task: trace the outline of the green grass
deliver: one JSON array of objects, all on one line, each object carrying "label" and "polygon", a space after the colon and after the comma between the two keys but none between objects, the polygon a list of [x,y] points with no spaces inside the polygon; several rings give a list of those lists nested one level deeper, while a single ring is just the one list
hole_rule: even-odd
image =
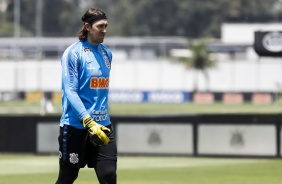
[{"label": "green grass", "polygon": [[111,104],[110,106],[111,114],[115,115],[120,114],[126,115],[127,114],[185,114],[208,113],[278,113],[282,112],[282,105],[276,104],[260,105],[246,104],[248,103],[242,104],[224,104],[220,103],[210,104],[195,104],[191,103],[175,104],[157,104],[143,103],[141,104]]},{"label": "green grass", "polygon": [[[147,115],[156,114],[185,114],[208,113],[282,113],[282,102],[273,104],[253,104],[249,103],[239,104],[225,104],[221,103],[207,104],[196,104],[192,103],[172,104],[141,103],[134,104],[130,103],[110,103],[110,115],[130,115],[149,114]],[[40,103],[36,102],[17,101],[13,101],[11,102],[0,102],[0,114],[22,114],[40,114]],[[53,103],[54,111],[46,114],[61,114],[61,103]]]},{"label": "green grass", "polygon": [[[133,157],[121,156],[118,160],[118,183],[123,184],[239,184],[279,184],[282,180],[282,160],[278,159],[251,159],[229,158],[206,158],[184,157]],[[16,154],[18,155],[0,155],[0,184],[47,184],[54,183],[58,174],[58,160],[57,156],[40,156]],[[75,183],[80,184],[98,183],[93,169],[83,168],[80,172],[78,179]]]}]

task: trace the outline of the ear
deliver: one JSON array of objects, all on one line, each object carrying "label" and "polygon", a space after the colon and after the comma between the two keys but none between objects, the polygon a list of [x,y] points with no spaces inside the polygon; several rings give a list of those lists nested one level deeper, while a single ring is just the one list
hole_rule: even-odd
[{"label": "ear", "polygon": [[88,32],[90,28],[90,24],[88,23],[84,23],[84,27]]}]

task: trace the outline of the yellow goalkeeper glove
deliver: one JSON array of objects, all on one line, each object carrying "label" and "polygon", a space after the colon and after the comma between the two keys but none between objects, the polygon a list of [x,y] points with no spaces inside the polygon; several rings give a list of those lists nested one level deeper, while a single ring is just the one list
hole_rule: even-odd
[{"label": "yellow goalkeeper glove", "polygon": [[90,141],[96,146],[101,146],[106,145],[108,144],[110,140],[107,135],[106,133],[108,133],[111,131],[108,128],[97,123],[93,120],[93,118],[88,115],[82,119],[83,126],[87,128],[90,136]]}]

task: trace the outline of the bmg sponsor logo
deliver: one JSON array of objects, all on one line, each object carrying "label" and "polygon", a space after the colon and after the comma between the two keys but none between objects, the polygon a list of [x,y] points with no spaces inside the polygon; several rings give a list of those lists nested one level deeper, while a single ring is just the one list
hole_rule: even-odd
[{"label": "bmg sponsor logo", "polygon": [[109,78],[107,77],[108,78],[100,77],[92,77],[90,81],[90,88],[93,89],[108,89],[109,87]]}]

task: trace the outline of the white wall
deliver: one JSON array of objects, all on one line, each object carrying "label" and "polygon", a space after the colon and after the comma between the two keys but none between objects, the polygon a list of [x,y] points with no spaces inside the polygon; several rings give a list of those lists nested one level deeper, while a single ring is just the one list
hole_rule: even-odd
[{"label": "white wall", "polygon": [[282,31],[282,24],[278,23],[265,23],[261,24],[257,23],[250,24],[252,23],[241,24],[243,23],[224,23],[221,28],[221,39],[223,43],[229,43],[248,44],[253,44],[254,42],[254,32],[257,31]]},{"label": "white wall", "polygon": [[[163,60],[154,61],[128,60],[113,60],[110,84],[110,89],[115,90],[182,90],[189,91],[193,90],[194,84],[194,80],[197,78],[199,90],[206,90],[208,85],[202,73],[196,72],[190,69],[186,69],[182,64]],[[246,61],[232,61],[220,62],[217,67],[208,71],[210,82],[210,91],[236,91],[241,92],[248,91],[280,91],[279,86],[282,87],[282,59],[266,58],[260,60]],[[60,91],[61,87],[61,70],[60,61],[28,61],[20,62],[4,61],[0,63],[0,91],[16,91],[14,90],[35,91],[43,90],[50,91]]]},{"label": "white wall", "polygon": [[47,90],[54,91],[60,91],[61,81],[61,74],[60,61],[44,61],[40,62],[36,61],[27,61],[19,62],[8,61],[4,62],[0,62],[0,76],[1,80],[0,85],[0,91],[13,91],[15,90],[22,91],[20,90],[29,91]]}]

